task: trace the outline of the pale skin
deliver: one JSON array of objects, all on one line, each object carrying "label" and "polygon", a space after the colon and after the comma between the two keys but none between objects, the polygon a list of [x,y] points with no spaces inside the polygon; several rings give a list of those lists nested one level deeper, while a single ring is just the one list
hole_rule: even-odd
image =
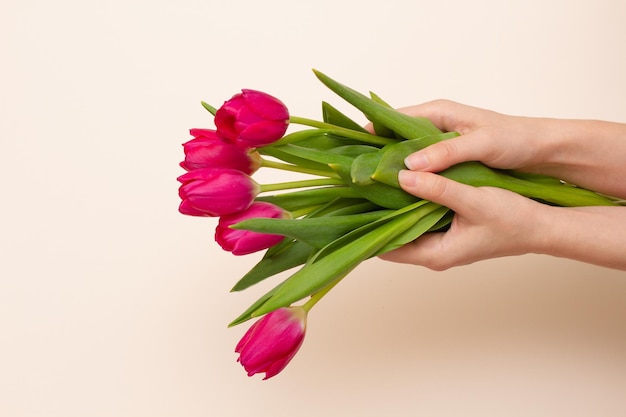
[{"label": "pale skin", "polygon": [[405,163],[408,169],[400,172],[399,179],[403,189],[412,194],[448,207],[456,213],[448,231],[425,234],[413,242],[381,256],[384,260],[421,265],[437,271],[492,258],[533,253],[566,258],[615,269],[626,270],[626,206],[569,208],[548,206],[506,190],[490,187],[474,187],[458,183],[435,174],[445,168],[464,161],[480,161],[491,167],[537,173],[553,176],[573,184],[615,197],[626,200],[626,124],[592,120],[571,120],[510,116],[446,100],[437,100],[399,110],[409,115],[430,118],[442,131],[458,131],[461,136],[432,145],[407,157]]}]

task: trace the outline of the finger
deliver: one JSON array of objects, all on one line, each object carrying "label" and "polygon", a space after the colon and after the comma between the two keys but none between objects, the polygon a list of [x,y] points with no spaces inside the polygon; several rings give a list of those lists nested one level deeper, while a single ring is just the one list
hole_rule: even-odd
[{"label": "finger", "polygon": [[482,199],[479,189],[475,187],[459,183],[434,173],[403,170],[398,175],[399,182],[402,188],[407,192],[423,199],[428,200],[449,208],[457,213],[464,214],[475,207],[479,207]]},{"label": "finger", "polygon": [[462,120],[458,116],[458,114],[470,107],[453,101],[440,99],[416,105],[404,107],[397,110],[403,113],[415,117],[422,117],[431,120],[439,129],[447,132],[458,131],[460,127],[458,120]]},{"label": "finger", "polygon": [[435,270],[440,271],[447,269],[453,266],[455,260],[450,257],[444,247],[445,233],[441,232],[427,233],[416,240],[392,251],[383,254],[379,256],[383,260],[392,262],[419,265]]},{"label": "finger", "polygon": [[419,151],[409,155],[405,159],[405,165],[412,170],[416,170],[434,172],[438,172],[459,163],[469,161],[478,161],[487,159],[492,151],[487,146],[487,141],[483,140],[477,140],[478,133],[471,133],[466,135],[442,141],[429,146]]}]

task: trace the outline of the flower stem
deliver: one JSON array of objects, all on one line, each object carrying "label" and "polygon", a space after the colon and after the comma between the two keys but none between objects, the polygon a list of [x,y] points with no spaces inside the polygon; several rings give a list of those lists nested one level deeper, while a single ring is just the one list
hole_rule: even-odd
[{"label": "flower stem", "polygon": [[342,180],[334,178],[322,178],[320,179],[304,180],[271,184],[261,184],[260,187],[261,188],[260,192],[266,192],[275,191],[298,188],[314,187],[318,186],[339,185],[344,185],[344,182]]},{"label": "flower stem", "polygon": [[299,210],[294,210],[290,212],[292,218],[295,219],[305,216],[313,212],[322,206],[323,205],[314,205],[309,207],[298,209]]},{"label": "flower stem", "polygon": [[301,307],[308,313],[313,306],[320,300],[333,288],[341,281],[343,277],[341,277],[330,284],[315,293],[311,295],[309,300]]},{"label": "flower stem", "polygon": [[339,175],[332,171],[325,171],[313,169],[308,168],[300,166],[273,161],[262,158],[261,161],[261,166],[264,167],[279,169],[283,170],[308,174],[326,177],[333,178],[340,178]]},{"label": "flower stem", "polygon": [[385,145],[395,143],[398,141],[397,140],[357,131],[350,129],[319,121],[311,119],[295,116],[290,116],[290,123],[298,124],[317,128],[328,131],[328,133],[334,133],[350,139],[361,141],[361,142],[376,145]]}]

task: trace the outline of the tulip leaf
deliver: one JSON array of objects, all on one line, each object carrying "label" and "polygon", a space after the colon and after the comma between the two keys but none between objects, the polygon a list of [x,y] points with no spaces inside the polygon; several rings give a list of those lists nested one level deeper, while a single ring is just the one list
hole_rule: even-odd
[{"label": "tulip leaf", "polygon": [[356,157],[351,165],[350,173],[352,183],[359,185],[366,185],[375,183],[372,176],[377,167],[382,156],[382,150],[375,153],[364,153]]},{"label": "tulip leaf", "polygon": [[241,291],[263,280],[272,276],[303,264],[314,253],[315,249],[311,246],[303,242],[295,241],[285,241],[289,244],[278,252],[263,258],[240,279],[230,291]]},{"label": "tulip leaf", "polygon": [[344,203],[344,204],[328,207],[329,208],[324,207],[312,214],[315,216],[336,215],[334,216],[349,215],[368,212],[372,211],[381,210],[382,208],[365,199],[360,198],[358,199],[341,199],[336,203]]},{"label": "tulip leaf", "polygon": [[[263,258],[233,287],[232,291],[240,291],[249,287],[271,276],[297,266],[303,264],[306,260],[314,251],[313,247],[305,243],[286,238],[276,245],[269,248],[265,253]],[[314,218],[317,216],[344,216],[371,211],[379,208],[370,202],[359,199],[345,199],[339,198],[331,201],[310,214],[310,218]]]},{"label": "tulip leaf", "polygon": [[392,209],[399,209],[420,200],[420,199],[400,189],[392,187],[382,183],[376,182],[364,185],[357,184],[352,182],[351,172],[351,165],[343,164],[331,164],[331,166],[348,185],[352,188],[362,197],[382,207]]},{"label": "tulip leaf", "polygon": [[253,318],[252,313],[264,304],[268,300],[270,299],[272,295],[276,292],[279,287],[280,286],[276,286],[261,297],[255,302],[245,311],[228,325],[228,327],[232,327],[245,322]]},{"label": "tulip leaf", "polygon": [[348,164],[352,162],[353,158],[349,156],[338,153],[320,149],[301,146],[297,145],[290,144],[281,146],[281,150],[286,153],[308,160],[327,165],[332,164]]},{"label": "tulip leaf", "polygon": [[274,204],[288,211],[293,211],[310,207],[323,205],[336,198],[344,198],[357,199],[362,197],[360,193],[350,187],[344,186],[334,186],[330,187],[324,187],[308,189],[285,193],[265,196],[259,196],[254,200],[268,202]]},{"label": "tulip leaf", "polygon": [[364,128],[344,114],[330,104],[326,102],[322,102],[322,113],[324,122],[337,126],[361,132],[368,133]]},{"label": "tulip leaf", "polygon": [[560,179],[553,177],[541,174],[521,172],[516,170],[505,170],[504,172],[514,177],[528,181],[533,181],[531,182],[552,185],[557,185],[559,186],[564,184]]},{"label": "tulip leaf", "polygon": [[314,262],[335,250],[366,234],[380,226],[399,216],[403,215],[409,212],[413,211],[418,218],[430,212],[429,204],[434,204],[424,200],[417,201],[418,202],[393,211],[387,215],[377,220],[363,226],[355,229],[343,235],[327,245],[319,251],[312,255],[308,262]]},{"label": "tulip leaf", "polygon": [[314,70],[315,74],[320,81],[339,96],[351,104],[364,113],[367,118],[373,122],[378,123],[392,130],[403,138],[412,139],[434,134],[442,133],[429,119],[414,117],[399,112],[375,101],[351,88],[344,85],[334,80],[321,72]]},{"label": "tulip leaf", "polygon": [[413,225],[380,250],[376,255],[379,255],[402,246],[413,241],[425,233],[429,231],[438,229],[451,220],[449,218],[447,221],[441,222],[451,210],[449,209],[431,202],[428,202],[428,204],[424,206],[425,214]]},{"label": "tulip leaf", "polygon": [[395,187],[399,188],[398,175],[399,170],[406,169],[404,160],[408,155],[440,141],[459,136],[457,132],[450,132],[426,136],[416,139],[406,140],[395,144],[389,145],[379,151],[379,162],[377,167],[372,173],[372,178],[377,181]]},{"label": "tulip leaf", "polygon": [[306,243],[317,248],[321,248],[345,234],[359,227],[377,220],[392,212],[391,210],[379,210],[365,213],[348,215],[306,218],[294,220],[292,219],[258,218],[248,219],[231,226],[233,229],[244,230],[248,230],[261,233],[284,235]]},{"label": "tulip leaf", "polygon": [[308,262],[281,284],[275,290],[252,314],[252,316],[259,316],[285,306],[289,305],[310,295],[341,278],[347,274],[362,262],[376,254],[396,237],[414,224],[419,218],[420,214],[418,210],[410,210],[398,216],[393,217],[387,222],[379,225],[365,234],[355,239],[348,241],[345,245],[337,247],[325,256],[320,258],[313,262]]},{"label": "tulip leaf", "polygon": [[[318,128],[301,130],[290,133],[284,136],[278,141],[272,144],[258,149],[261,151],[270,147],[276,147],[291,144],[296,144],[317,149],[330,149],[334,147],[349,144],[362,144],[365,137],[370,141],[379,142],[387,144],[388,139],[382,139],[374,135],[364,132],[360,132],[344,128],[329,125],[329,128]],[[344,136],[346,132],[354,133],[362,138],[361,140]],[[343,135],[340,129],[344,129]]]},{"label": "tulip leaf", "polygon": [[304,168],[321,172],[325,171],[329,171],[328,165],[297,156],[285,151],[285,148],[281,146],[282,147],[270,147],[260,150],[262,154],[273,157],[282,161]]},{"label": "tulip leaf", "polygon": [[[394,131],[390,128],[375,121],[372,121],[373,128],[377,135],[385,137],[394,138],[398,138]],[[373,101],[378,103],[386,107],[393,108],[376,94],[370,91],[370,97]]]},{"label": "tulip leaf", "polygon": [[214,116],[216,115],[217,109],[209,104],[203,101],[201,101],[201,105],[210,113]]},{"label": "tulip leaf", "polygon": [[307,141],[312,141],[327,137],[328,133],[327,131],[315,128],[316,129],[306,129],[292,132],[284,136],[279,140],[270,145],[266,146],[259,149],[261,152],[268,148],[271,148],[284,145],[290,143],[295,143]]},{"label": "tulip leaf", "polygon": [[354,159],[361,155],[366,154],[376,153],[381,149],[370,145],[343,145],[328,150],[328,152],[339,155],[347,156]]},{"label": "tulip leaf", "polygon": [[455,181],[474,186],[491,186],[506,189],[526,197],[548,203],[566,207],[607,205],[611,206],[617,205],[614,201],[595,192],[561,183],[557,184],[550,184],[545,181],[538,183],[509,175],[507,171],[490,168],[479,162],[470,161],[455,165],[439,173],[444,176]]}]

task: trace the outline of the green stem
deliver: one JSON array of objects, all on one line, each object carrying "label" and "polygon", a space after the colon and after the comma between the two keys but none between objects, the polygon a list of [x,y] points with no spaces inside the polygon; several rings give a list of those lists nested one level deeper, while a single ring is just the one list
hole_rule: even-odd
[{"label": "green stem", "polygon": [[264,167],[279,169],[287,171],[296,172],[314,175],[332,178],[340,178],[338,174],[331,170],[325,171],[308,168],[300,166],[273,161],[262,158],[261,161],[261,166]]},{"label": "green stem", "polygon": [[271,184],[260,184],[260,192],[266,192],[275,191],[298,188],[315,187],[319,186],[338,185],[345,185],[343,181],[339,179],[333,178],[324,178],[320,179],[304,180],[296,181],[279,183]]},{"label": "green stem", "polygon": [[317,292],[311,295],[309,300],[301,307],[308,313],[315,304],[320,300],[333,288],[341,281],[343,277],[341,277]]},{"label": "green stem", "polygon": [[295,219],[305,216],[313,212],[321,207],[323,205],[314,205],[305,208],[297,209],[299,210],[294,210],[290,212],[292,218]]},{"label": "green stem", "polygon": [[351,139],[357,140],[361,142],[376,145],[385,145],[395,143],[398,141],[397,140],[357,131],[351,129],[345,128],[320,121],[296,116],[290,116],[290,123],[298,124],[312,127],[320,129],[325,133],[336,134]]}]

